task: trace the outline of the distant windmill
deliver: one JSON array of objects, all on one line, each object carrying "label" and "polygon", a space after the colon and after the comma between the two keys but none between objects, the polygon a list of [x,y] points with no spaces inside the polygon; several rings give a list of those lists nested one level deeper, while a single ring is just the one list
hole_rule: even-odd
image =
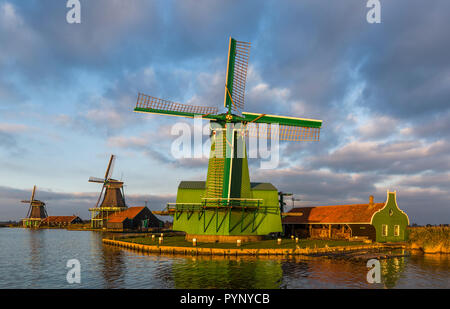
[{"label": "distant windmill", "polygon": [[281,213],[284,213],[285,209],[286,204],[287,205],[284,198],[288,196],[293,196],[293,194],[291,193],[280,192],[282,191],[278,192],[279,198],[280,209]]},{"label": "distant windmill", "polygon": [[98,183],[103,184],[101,191],[96,204],[94,208],[89,209],[92,214],[92,219],[91,224],[93,228],[103,227],[105,222],[112,213],[123,210],[127,208],[125,201],[123,189],[123,182],[111,178],[113,171],[116,158],[116,155],[111,155],[104,178],[92,177],[89,178],[89,182]]},{"label": "distant windmill", "polygon": [[295,202],[297,201],[301,201],[301,199],[295,198],[293,193],[278,192],[279,197],[279,201],[281,213],[285,213],[286,210],[285,207],[287,204],[285,201],[285,197],[288,197],[289,195],[291,202],[292,200],[292,208],[296,207],[295,206]]},{"label": "distant windmill", "polygon": [[29,200],[23,200],[20,202],[24,203],[29,204],[29,207],[26,218],[22,220],[23,222],[23,226],[26,227],[34,228],[39,227],[40,224],[43,219],[47,218],[47,212],[45,207],[45,203],[41,201],[35,199],[36,186],[34,186],[32,192],[31,199]]},{"label": "distant windmill", "polygon": [[295,198],[293,194],[291,198],[292,202],[292,208],[295,208],[295,201],[301,201],[301,199]]}]

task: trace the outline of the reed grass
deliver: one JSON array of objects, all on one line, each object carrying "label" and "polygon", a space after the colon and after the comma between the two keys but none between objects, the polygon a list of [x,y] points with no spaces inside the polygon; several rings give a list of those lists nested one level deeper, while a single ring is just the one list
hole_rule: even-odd
[{"label": "reed grass", "polygon": [[416,249],[420,249],[427,253],[450,253],[450,227],[437,226],[435,227],[416,227],[408,228],[409,234],[409,242],[412,248]]}]

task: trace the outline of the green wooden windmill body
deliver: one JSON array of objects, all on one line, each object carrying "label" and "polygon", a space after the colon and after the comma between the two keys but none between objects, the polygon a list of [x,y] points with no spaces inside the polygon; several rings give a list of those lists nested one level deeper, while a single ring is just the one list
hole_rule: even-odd
[{"label": "green wooden windmill body", "polygon": [[[269,138],[275,134],[282,140],[305,141],[318,140],[322,121],[317,120],[240,112],[244,106],[245,83],[250,45],[230,38],[224,105],[228,112],[219,114],[217,108],[185,105],[168,101],[145,95],[139,94],[135,112],[171,115],[193,118],[198,116],[211,122],[211,149],[206,182],[181,182],[178,190],[176,203],[168,205],[168,210],[173,216],[173,229],[183,231],[190,235],[231,236],[257,236],[282,231],[281,216],[278,200],[278,190],[271,183],[251,183],[250,180],[245,140],[246,136],[255,136]],[[267,129],[266,124],[275,124],[280,125],[273,129]]]}]

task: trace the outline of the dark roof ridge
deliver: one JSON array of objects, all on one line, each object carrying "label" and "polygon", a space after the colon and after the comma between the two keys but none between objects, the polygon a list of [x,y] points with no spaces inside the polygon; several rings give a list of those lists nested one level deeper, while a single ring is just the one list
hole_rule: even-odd
[{"label": "dark roof ridge", "polygon": [[[357,206],[370,206],[372,205],[368,203],[363,203],[365,204],[351,204],[333,205],[323,205],[313,206],[295,207],[290,210],[299,209],[311,208],[326,207],[340,207]],[[386,204],[384,203],[386,202],[381,202],[379,203],[374,203],[372,204],[373,206],[377,205],[378,206]]]}]

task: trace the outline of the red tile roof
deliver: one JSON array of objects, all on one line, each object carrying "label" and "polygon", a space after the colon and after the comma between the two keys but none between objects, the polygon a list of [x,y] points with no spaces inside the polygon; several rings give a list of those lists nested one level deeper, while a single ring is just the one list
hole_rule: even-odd
[{"label": "red tile roof", "polygon": [[74,215],[75,216],[49,216],[43,220],[42,219],[42,223],[70,223],[78,217]]},{"label": "red tile roof", "polygon": [[384,207],[385,203],[375,203],[371,205],[367,204],[339,205],[333,206],[326,206],[308,207],[294,208],[287,213],[302,213],[302,216],[286,216],[283,220],[283,224],[325,224],[364,223],[370,223],[373,214]]},{"label": "red tile roof", "polygon": [[114,218],[109,218],[108,221],[110,223],[122,223],[125,219],[126,221],[127,217],[112,217]]},{"label": "red tile roof", "polygon": [[132,219],[136,217],[145,207],[130,207],[125,210],[118,212],[115,213],[110,216],[109,217],[108,222],[113,223],[120,223],[124,221],[126,219]]}]

